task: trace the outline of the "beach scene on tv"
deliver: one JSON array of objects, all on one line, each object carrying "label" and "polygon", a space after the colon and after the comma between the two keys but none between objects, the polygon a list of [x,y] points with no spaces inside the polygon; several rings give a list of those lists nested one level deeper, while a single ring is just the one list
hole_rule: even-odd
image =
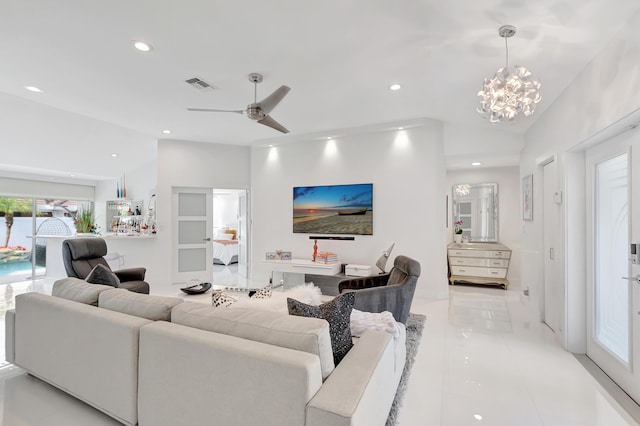
[{"label": "beach scene on tv", "polygon": [[372,184],[353,184],[351,185],[340,185],[297,187],[293,187],[293,233],[373,235]]}]

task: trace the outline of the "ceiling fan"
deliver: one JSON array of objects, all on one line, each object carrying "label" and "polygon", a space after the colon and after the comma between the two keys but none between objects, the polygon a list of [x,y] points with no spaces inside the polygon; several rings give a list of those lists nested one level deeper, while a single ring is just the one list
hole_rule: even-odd
[{"label": "ceiling fan", "polygon": [[272,118],[269,114],[279,103],[290,90],[290,87],[283,85],[261,101],[257,103],[257,84],[263,82],[263,76],[258,73],[252,73],[247,77],[254,85],[254,102],[248,105],[245,110],[227,110],[200,108],[186,108],[190,111],[213,112],[229,112],[242,114],[246,114],[248,118],[254,120],[263,125],[270,127],[283,133],[287,133],[290,131]]}]

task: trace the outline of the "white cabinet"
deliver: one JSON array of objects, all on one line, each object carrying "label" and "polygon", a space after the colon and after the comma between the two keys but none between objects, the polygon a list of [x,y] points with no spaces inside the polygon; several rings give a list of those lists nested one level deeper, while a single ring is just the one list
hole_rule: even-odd
[{"label": "white cabinet", "polygon": [[453,243],[448,246],[449,276],[450,285],[457,283],[467,283],[493,285],[500,285],[506,289],[509,284],[507,276],[511,254],[511,249],[499,243]]}]

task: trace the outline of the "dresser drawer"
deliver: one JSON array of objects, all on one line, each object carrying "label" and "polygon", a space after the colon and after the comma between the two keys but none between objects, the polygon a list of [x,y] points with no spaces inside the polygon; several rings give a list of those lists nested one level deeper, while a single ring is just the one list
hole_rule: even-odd
[{"label": "dresser drawer", "polygon": [[492,259],[476,258],[454,257],[450,257],[450,263],[453,267],[454,265],[469,266],[488,267],[507,268],[509,265],[509,259]]},{"label": "dresser drawer", "polygon": [[449,257],[460,257],[483,258],[492,258],[509,259],[511,252],[503,250],[469,250],[449,249],[448,252]]},{"label": "dresser drawer", "polygon": [[509,259],[510,259],[511,252],[509,251],[492,251],[490,257],[494,258]]},{"label": "dresser drawer", "polygon": [[499,278],[506,278],[507,269],[499,268],[488,268],[469,266],[454,266],[452,265],[451,269],[453,275],[468,276],[482,277]]}]

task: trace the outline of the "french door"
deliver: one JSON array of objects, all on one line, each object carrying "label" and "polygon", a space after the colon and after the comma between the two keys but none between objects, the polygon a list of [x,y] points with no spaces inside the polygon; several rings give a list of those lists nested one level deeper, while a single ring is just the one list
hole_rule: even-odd
[{"label": "french door", "polygon": [[212,260],[213,206],[213,188],[173,188],[173,208],[176,233],[174,243],[173,283],[185,283],[191,280],[198,280],[204,282],[210,282],[212,277]]},{"label": "french door", "polygon": [[626,132],[586,152],[587,184],[587,242],[588,246],[587,301],[587,355],[628,394],[636,401],[640,403],[640,337],[634,339],[634,330],[640,330],[640,283],[626,278],[640,274],[640,266],[630,263],[628,253],[630,242],[640,242],[640,217],[634,216],[632,212],[640,212],[640,197],[632,197],[634,187],[636,192],[640,186],[640,158],[634,158],[633,153],[640,153],[640,137],[634,132]]},{"label": "french door", "polygon": [[239,197],[238,216],[238,242],[239,246],[238,263],[238,273],[241,277],[248,278],[248,255],[249,251],[248,249],[249,245],[248,230],[248,190],[240,191]]}]

